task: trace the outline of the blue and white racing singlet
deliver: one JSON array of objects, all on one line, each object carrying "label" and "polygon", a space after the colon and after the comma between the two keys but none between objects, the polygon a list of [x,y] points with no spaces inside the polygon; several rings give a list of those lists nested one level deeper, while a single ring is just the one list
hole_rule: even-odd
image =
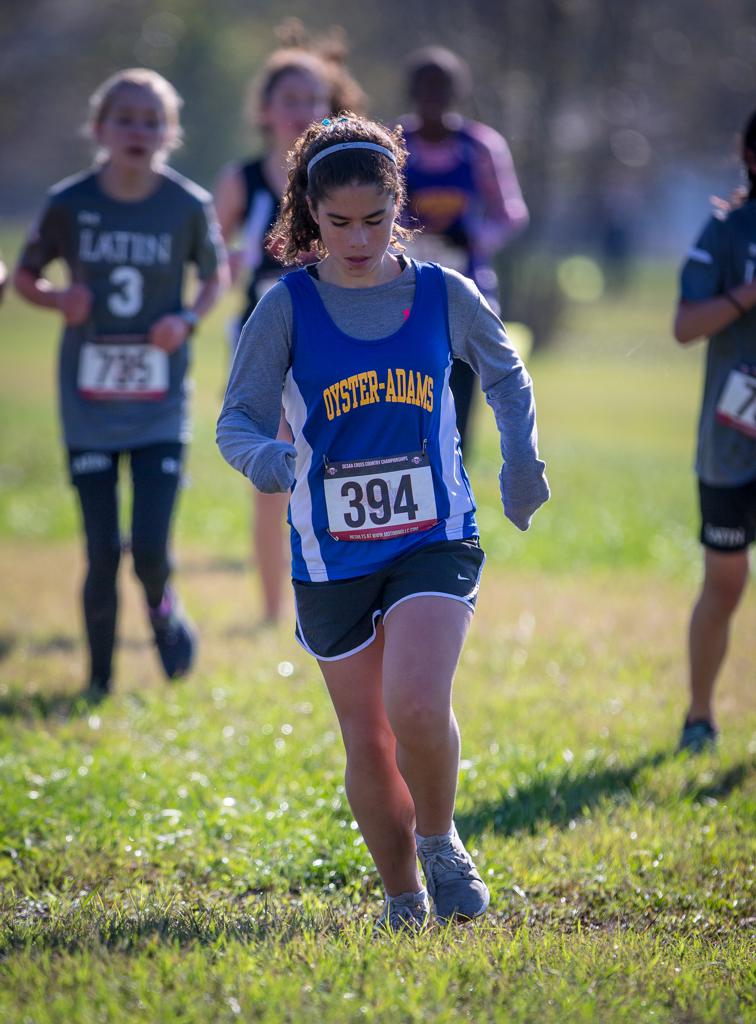
[{"label": "blue and white racing singlet", "polygon": [[411,312],[402,327],[387,338],[359,340],[342,332],[329,316],[312,278],[304,269],[285,275],[293,306],[292,362],[284,384],[283,405],[297,451],[296,476],[289,507],[293,578],[308,581],[344,579],[367,574],[428,543],[477,536],[474,497],[460,457],[453,396],[448,385],[452,361],[443,273],[436,264],[415,263],[416,287]]}]

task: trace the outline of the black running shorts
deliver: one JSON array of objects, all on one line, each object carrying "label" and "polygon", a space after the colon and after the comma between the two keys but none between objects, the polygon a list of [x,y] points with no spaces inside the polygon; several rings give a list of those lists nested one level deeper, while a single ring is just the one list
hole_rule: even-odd
[{"label": "black running shorts", "polygon": [[427,545],[368,575],[341,580],[314,583],[293,580],[296,608],[296,638],[306,650],[320,660],[338,660],[351,656],[370,644],[375,637],[378,618],[385,618],[397,605],[410,598],[422,596],[440,596],[460,601],[474,610],[485,556],[476,539],[441,541]]},{"label": "black running shorts", "polygon": [[701,514],[700,540],[705,547],[723,552],[733,552],[745,550],[756,538],[756,479],[744,485],[733,487],[714,487],[699,481],[699,491]]}]

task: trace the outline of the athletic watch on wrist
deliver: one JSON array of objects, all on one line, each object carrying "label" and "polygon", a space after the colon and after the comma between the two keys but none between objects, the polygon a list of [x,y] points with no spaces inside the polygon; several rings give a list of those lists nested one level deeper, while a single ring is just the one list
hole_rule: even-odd
[{"label": "athletic watch on wrist", "polygon": [[189,328],[189,334],[192,334],[196,328],[199,322],[199,317],[197,313],[192,310],[184,309],[178,314],[187,324]]}]

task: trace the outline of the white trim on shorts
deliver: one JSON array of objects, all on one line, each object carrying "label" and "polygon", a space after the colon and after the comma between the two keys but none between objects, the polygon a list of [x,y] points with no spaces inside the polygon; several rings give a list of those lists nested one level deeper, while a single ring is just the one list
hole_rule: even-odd
[{"label": "white trim on shorts", "polygon": [[295,639],[305,651],[320,661],[329,662],[340,661],[360,652],[367,647],[375,640],[377,632],[376,621],[382,614],[381,610],[377,609],[373,614],[373,631],[371,636],[367,640],[357,647],[349,651],[339,655],[329,657],[321,655],[314,651],[306,642],[299,618],[295,596],[295,614],[297,622],[298,632],[295,632]]},{"label": "white trim on shorts", "polygon": [[431,596],[443,597],[449,599],[458,601],[464,604],[474,613],[475,607],[472,600],[479,592],[482,573],[486,560],[486,556],[484,554],[474,586],[467,596],[454,595],[447,592],[417,592],[408,594],[394,602],[383,614],[384,623],[390,612],[404,602],[416,597]]},{"label": "white trim on shorts", "polygon": [[[464,597],[443,592],[416,592],[406,595],[399,599],[387,609],[383,615],[384,623],[388,616],[393,610],[406,601],[419,597],[433,596],[434,597],[441,597],[457,601],[464,604],[474,612],[475,607],[469,597]],[[472,594],[478,589],[477,585]]]}]

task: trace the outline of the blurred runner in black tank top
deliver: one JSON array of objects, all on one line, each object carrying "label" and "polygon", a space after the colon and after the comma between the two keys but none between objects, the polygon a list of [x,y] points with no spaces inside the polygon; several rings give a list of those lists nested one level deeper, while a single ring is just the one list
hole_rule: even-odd
[{"label": "blurred runner in black tank top", "polygon": [[[249,119],[262,134],[266,150],[256,158],[227,165],[220,173],[214,196],[224,239],[229,243],[236,241],[230,256],[234,280],[246,280],[246,302],[241,318],[230,326],[234,350],[241,328],[264,293],[278,280],[285,269],[266,238],[279,215],[279,201],[288,180],[286,158],[298,136],[312,123],[341,108],[362,109],[363,93],[344,67],[345,45],[338,31],[323,39],[309,43],[300,22],[291,18],[278,29],[284,45],[272,53],[250,87]],[[261,580],[265,622],[275,622],[280,618],[287,567],[287,556],[284,527],[288,495],[255,493],[253,548]],[[282,417],[279,437],[290,439],[289,429]]]}]

